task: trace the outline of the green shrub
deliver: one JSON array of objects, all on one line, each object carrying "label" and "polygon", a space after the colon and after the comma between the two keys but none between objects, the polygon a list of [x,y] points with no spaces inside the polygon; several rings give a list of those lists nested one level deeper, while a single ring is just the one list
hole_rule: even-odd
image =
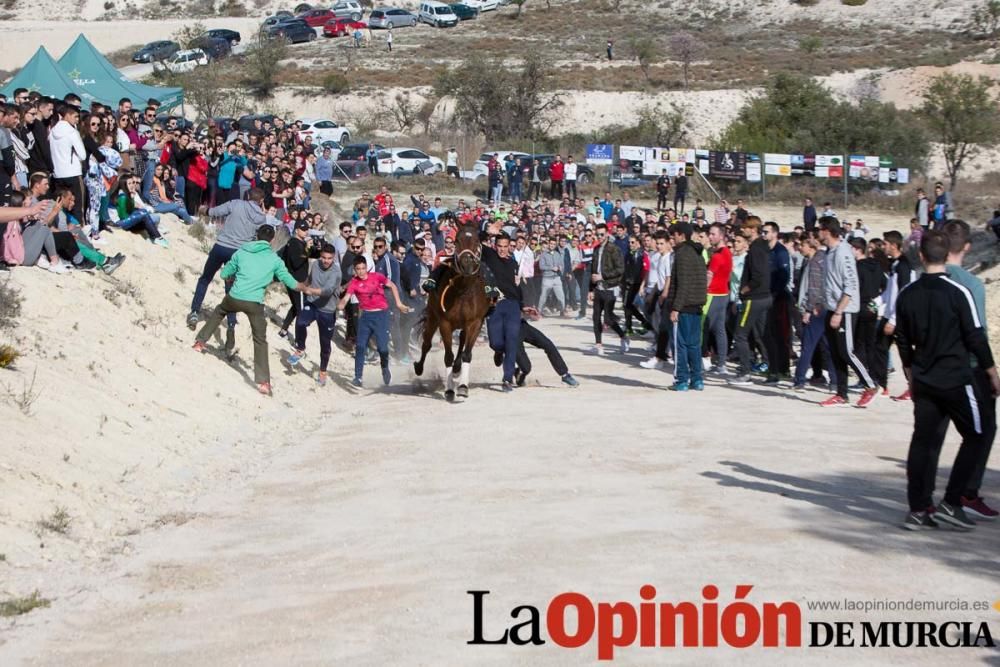
[{"label": "green shrub", "polygon": [[331,94],[342,94],[347,92],[350,88],[350,83],[346,76],[339,72],[330,72],[324,76],[322,83],[324,90]]},{"label": "green shrub", "polygon": [[867,0],[841,0],[841,4],[848,6],[861,6],[866,4]]}]

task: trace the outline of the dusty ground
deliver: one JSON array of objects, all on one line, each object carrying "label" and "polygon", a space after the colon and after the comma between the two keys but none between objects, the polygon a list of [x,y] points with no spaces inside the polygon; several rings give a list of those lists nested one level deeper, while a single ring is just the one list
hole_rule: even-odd
[{"label": "dusty ground", "polygon": [[[656,585],[661,601],[699,600],[701,585],[717,583],[728,602],[736,584],[754,584],[753,602],[796,600],[806,620],[989,620],[996,629],[996,614],[838,614],[807,611],[806,601],[848,598],[995,600],[997,526],[982,526],[976,533],[907,534],[896,527],[904,511],[904,461],[911,420],[908,406],[880,400],[871,409],[824,412],[815,405],[825,394],[728,388],[712,380],[704,393],[669,394],[670,374],[636,367],[646,354],[640,341],[629,355],[584,355],[593,338],[588,323],[546,319],[539,326],[558,343],[582,387],[564,388],[537,350],[530,385],[508,397],[497,391],[498,371],[477,351],[472,397],[463,405],[447,405],[434,381],[415,385],[407,369],[395,367],[392,387],[345,388],[350,359],[334,352],[334,385],[318,392],[309,377],[314,356],[297,372],[284,367],[285,349],[270,330],[275,399],[258,399],[245,379],[250,348],[244,331],[237,365],[187,350],[191,337],[181,321],[203,253],[181,227],[171,222],[173,245],[168,252],[118,234],[113,243],[131,257],[114,279],[14,270],[12,280],[28,299],[15,341],[27,356],[1,378],[8,390],[37,372],[41,395],[29,417],[0,400],[0,416],[12,445],[0,469],[0,487],[10,499],[0,515],[0,598],[39,591],[53,606],[2,623],[0,661],[4,664],[524,664],[575,664],[595,657],[594,644],[578,650],[470,647],[472,606],[467,590],[489,589],[486,632],[499,635],[509,610],[520,603],[544,607],[556,593],[576,589],[596,600],[636,600],[641,584]],[[940,664],[943,653],[898,650],[850,654],[854,663]],[[36,521],[60,505],[67,507],[72,521],[65,536],[39,530]],[[657,651],[633,649],[620,654],[628,663],[664,660]],[[793,222],[797,208],[754,207],[767,217]],[[992,661],[995,654],[959,650],[945,655],[967,662]],[[842,652],[812,650],[806,662],[843,663]],[[898,224],[890,215],[863,212],[876,231]],[[951,436],[941,459],[945,475],[957,444]],[[774,656],[755,650],[739,658],[771,663]],[[1000,479],[994,466],[983,486],[995,490]],[[681,659],[699,663],[723,654],[700,653]],[[275,293],[269,304],[282,309],[285,297]],[[783,659],[801,665],[802,653]]]}]

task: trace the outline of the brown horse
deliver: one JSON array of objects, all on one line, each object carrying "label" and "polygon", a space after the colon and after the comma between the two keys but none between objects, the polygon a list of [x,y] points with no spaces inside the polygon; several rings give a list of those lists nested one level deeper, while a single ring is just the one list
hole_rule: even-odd
[{"label": "brown horse", "polygon": [[[445,348],[445,362],[447,374],[445,397],[450,401],[455,399],[455,381],[458,376],[457,396],[464,398],[468,396],[469,371],[473,348],[491,304],[485,292],[485,282],[480,271],[482,250],[477,227],[473,224],[461,224],[457,231],[455,250],[448,270],[435,291],[430,296],[422,319],[423,329],[422,353],[419,360],[413,363],[416,376],[422,375],[424,364],[435,334],[439,332]],[[456,330],[461,332],[457,353],[452,352],[453,334]]]}]

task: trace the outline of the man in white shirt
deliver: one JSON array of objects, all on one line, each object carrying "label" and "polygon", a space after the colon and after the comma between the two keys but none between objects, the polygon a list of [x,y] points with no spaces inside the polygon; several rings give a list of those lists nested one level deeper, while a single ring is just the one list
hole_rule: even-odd
[{"label": "man in white shirt", "polygon": [[[656,291],[655,306],[660,312],[656,335],[655,350],[654,356],[639,365],[648,369],[662,369],[666,368],[667,354],[672,328],[672,324],[669,317],[664,315],[669,309],[665,304],[669,290],[673,257],[671,239],[666,231],[658,231],[654,236],[656,245],[656,249],[659,256],[656,268]],[[650,274],[654,273],[651,266]]]},{"label": "man in white shirt", "polygon": [[57,108],[60,119],[49,134],[49,142],[53,165],[54,185],[67,187],[73,194],[75,199],[72,214],[78,221],[82,221],[85,202],[82,175],[82,166],[86,151],[77,127],[80,113],[78,108],[68,104],[62,104]]},{"label": "man in white shirt", "polygon": [[446,175],[451,177],[458,178],[460,177],[458,166],[458,153],[455,147],[450,147],[447,152],[446,157]]},{"label": "man in white shirt", "polygon": [[564,167],[564,172],[565,194],[570,197],[573,202],[577,197],[577,171],[578,167],[574,160],[572,155],[568,155]]},{"label": "man in white shirt", "polygon": [[621,207],[626,217],[631,216],[633,209],[635,205],[631,199],[627,191],[623,194],[623,198],[621,202]]}]

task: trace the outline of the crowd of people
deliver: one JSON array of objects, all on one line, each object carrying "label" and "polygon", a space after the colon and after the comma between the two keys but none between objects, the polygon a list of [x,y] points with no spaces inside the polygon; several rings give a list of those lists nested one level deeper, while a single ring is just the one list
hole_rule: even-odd
[{"label": "crowd of people", "polygon": [[[364,190],[336,230],[311,205],[313,196],[332,196],[333,161],[328,150],[316,150],[309,137],[279,118],[247,128],[210,126],[199,132],[158,120],[155,99],[140,109],[124,98],[114,108],[94,102],[87,111],[73,95],[57,101],[22,89],[0,107],[0,188],[4,262],[64,273],[73,268],[113,273],[126,258],[100,252],[114,229],[138,232],[157,245],[169,247],[160,215],[172,214],[188,225],[198,219],[219,229],[192,298],[186,324],[197,330],[209,286],[220,273],[227,293],[198,331],[194,348],[202,352],[224,320],[227,324],[225,351],[234,355],[237,313],[248,316],[254,345],[254,378],[261,393],[271,394],[264,294],[275,279],[286,285],[289,305],[277,333],[293,347],[287,363],[295,367],[306,357],[309,327],[317,325],[320,352],[317,383],[326,385],[338,311],[345,312],[343,346],[355,354],[353,385],[362,386],[365,363],[379,361],[383,383],[391,382],[390,358],[407,365],[422,310],[449,274],[458,229],[473,227],[480,236],[487,291],[495,301],[485,327],[496,365],[503,367],[503,391],[523,385],[531,367],[524,344],[541,347],[566,385],[577,385],[558,349],[530,320],[538,316],[590,318],[594,355],[605,355],[604,336],[613,334],[623,355],[645,335],[651,356],[638,365],[649,370],[672,368],[671,391],[703,391],[709,373],[736,387],[758,383],[799,392],[811,385],[831,390],[821,407],[865,406],[888,393],[892,345],[896,343],[908,386],[894,401],[914,401],[917,424],[908,461],[911,511],[905,527],[919,529],[944,521],[961,528],[996,516],[978,490],[996,427],[993,397],[1000,389],[985,333],[985,289],[961,264],[972,238],[969,225],[953,218],[951,199],[939,182],[932,200],[920,190],[908,234],[890,230],[875,238],[862,220],[842,223],[828,202],[821,212],[806,199],[801,222],[788,229],[753,214],[742,200],[686,209],[687,182],[660,176],[656,208],[641,208],[624,193],[585,200],[577,196],[573,158],[549,165],[550,188],[543,194],[537,163],[490,161],[489,199],[459,198],[452,206],[418,192],[398,201],[384,184],[374,196]],[[943,503],[932,507],[933,473],[949,417],[965,438]],[[283,227],[288,242],[274,242]]]}]

